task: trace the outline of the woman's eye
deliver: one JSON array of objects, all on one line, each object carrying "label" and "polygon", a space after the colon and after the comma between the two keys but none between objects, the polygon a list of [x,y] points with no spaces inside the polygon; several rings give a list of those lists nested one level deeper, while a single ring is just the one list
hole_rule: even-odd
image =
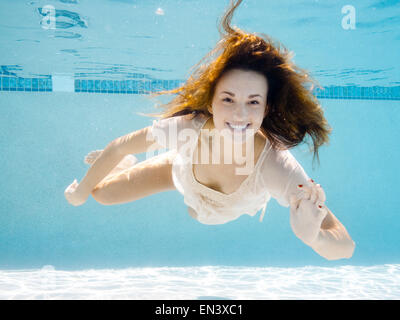
[{"label": "woman's eye", "polygon": [[[260,101],[254,100],[250,102],[250,104],[255,105],[261,104],[258,102]],[[227,96],[226,98],[222,99],[222,101],[227,102],[232,102],[232,99],[228,98]]]}]

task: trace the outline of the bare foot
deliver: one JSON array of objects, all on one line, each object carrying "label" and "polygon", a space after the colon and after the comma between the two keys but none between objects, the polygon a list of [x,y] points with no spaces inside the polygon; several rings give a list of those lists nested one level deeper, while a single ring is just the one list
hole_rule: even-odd
[{"label": "bare foot", "polygon": [[[115,173],[123,170],[133,166],[134,165],[138,162],[138,159],[133,155],[130,154],[125,156],[111,172],[111,173]],[[96,150],[90,152],[85,156],[84,161],[87,165],[88,164],[92,165],[100,155],[103,151],[104,150]]]},{"label": "bare foot", "polygon": [[90,152],[85,156],[84,163],[92,165],[98,157],[102,152],[104,150],[95,150]]}]

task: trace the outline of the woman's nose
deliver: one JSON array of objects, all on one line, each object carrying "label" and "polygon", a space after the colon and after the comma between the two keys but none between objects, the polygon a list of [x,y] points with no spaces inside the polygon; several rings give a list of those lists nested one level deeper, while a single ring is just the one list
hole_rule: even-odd
[{"label": "woman's nose", "polygon": [[234,110],[234,116],[236,119],[234,118],[234,120],[238,121],[246,119],[246,118],[248,114],[247,108],[241,105],[237,105]]}]

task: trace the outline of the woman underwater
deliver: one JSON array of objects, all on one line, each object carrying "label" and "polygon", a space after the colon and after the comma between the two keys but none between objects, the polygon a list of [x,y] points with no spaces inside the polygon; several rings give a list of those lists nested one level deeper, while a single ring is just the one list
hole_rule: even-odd
[{"label": "woman underwater", "polygon": [[[86,156],[85,161],[92,165],[80,183],[75,180],[65,190],[65,197],[73,206],[83,205],[91,194],[96,201],[104,205],[120,204],[133,201],[162,191],[177,190],[182,193],[190,215],[203,224],[222,224],[236,219],[245,213],[254,216],[261,208],[260,222],[264,214],[268,202],[272,196],[283,206],[290,207],[290,224],[295,235],[324,258],[331,260],[352,257],[355,244],[342,224],[325,205],[326,196],[321,186],[309,178],[301,166],[288,150],[300,144],[307,134],[313,139],[314,155],[318,157],[318,148],[329,141],[330,128],[316,99],[306,85],[314,83],[306,72],[294,65],[289,52],[264,34],[247,33],[230,25],[233,14],[242,1],[231,2],[221,21],[221,41],[197,64],[188,80],[178,88],[156,94],[178,94],[169,103],[161,106],[165,110],[158,114],[159,120],[154,120],[152,125],[118,138],[109,143],[104,150],[93,151]],[[132,155],[164,148],[169,150],[140,162]]]}]

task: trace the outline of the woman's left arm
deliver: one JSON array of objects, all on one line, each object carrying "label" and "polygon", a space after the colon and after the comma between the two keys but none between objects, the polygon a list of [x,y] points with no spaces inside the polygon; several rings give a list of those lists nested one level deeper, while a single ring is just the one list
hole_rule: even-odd
[{"label": "woman's left arm", "polygon": [[346,229],[328,208],[324,204],[325,198],[325,194],[321,186],[313,182],[308,186],[299,185],[299,189],[304,191],[297,196],[290,197],[290,220],[292,229],[297,237],[312,248],[316,252],[323,257],[329,260],[333,260],[345,258],[350,258],[353,254],[356,245],[349,235]]},{"label": "woman's left arm", "polygon": [[327,207],[325,207],[328,212],[323,220],[318,234],[314,242],[311,243],[310,246],[313,250],[323,257],[329,260],[333,260],[345,258],[351,258],[353,254],[355,247],[355,242],[351,238],[346,229]]}]

